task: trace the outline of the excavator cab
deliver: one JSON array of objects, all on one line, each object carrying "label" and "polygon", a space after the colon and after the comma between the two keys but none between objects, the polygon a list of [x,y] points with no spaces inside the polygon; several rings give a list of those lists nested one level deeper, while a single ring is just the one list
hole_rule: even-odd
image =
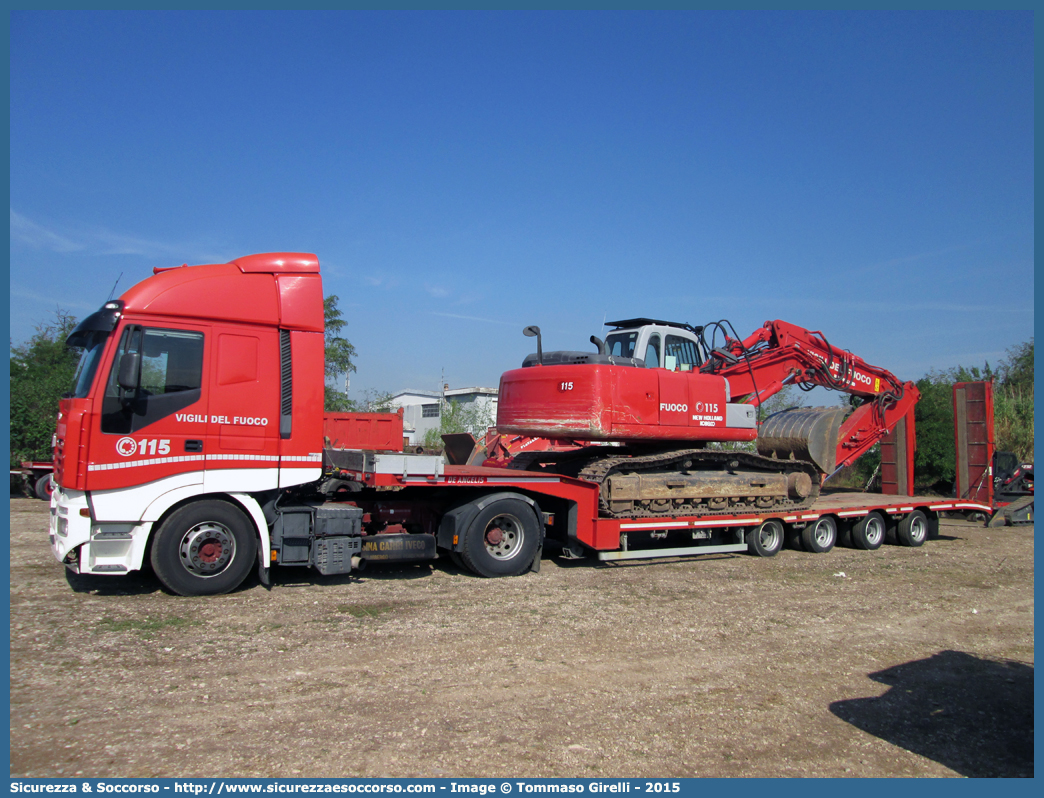
[{"label": "excavator cab", "polygon": [[673,371],[696,371],[705,360],[699,337],[702,328],[681,323],[643,318],[606,322],[606,326],[615,328],[606,336],[605,346],[609,355],[641,359],[648,368],[666,368]]}]

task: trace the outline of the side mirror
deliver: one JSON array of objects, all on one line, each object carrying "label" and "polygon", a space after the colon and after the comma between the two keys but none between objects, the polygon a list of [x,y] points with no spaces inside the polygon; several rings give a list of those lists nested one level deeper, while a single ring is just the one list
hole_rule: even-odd
[{"label": "side mirror", "polygon": [[134,390],[138,387],[138,377],[140,365],[140,353],[128,352],[121,356],[117,380],[118,385],[121,389],[129,391]]},{"label": "side mirror", "polygon": [[543,365],[542,358],[542,344],[541,333],[539,327],[534,325],[524,327],[523,334],[528,337],[537,337],[537,357],[539,365]]}]

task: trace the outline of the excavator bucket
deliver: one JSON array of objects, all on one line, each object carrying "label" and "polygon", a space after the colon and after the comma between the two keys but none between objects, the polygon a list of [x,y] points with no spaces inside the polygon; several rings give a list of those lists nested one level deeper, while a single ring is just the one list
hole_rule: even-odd
[{"label": "excavator bucket", "polygon": [[450,465],[480,465],[487,457],[486,449],[484,443],[479,443],[471,433],[448,433],[442,435],[445,457]]},{"label": "excavator bucket", "polygon": [[772,415],[760,425],[757,446],[758,453],[764,456],[786,459],[810,461],[824,474],[831,474],[836,467],[838,436],[842,420],[849,411],[844,407],[830,408],[821,407],[817,408],[793,408]]}]

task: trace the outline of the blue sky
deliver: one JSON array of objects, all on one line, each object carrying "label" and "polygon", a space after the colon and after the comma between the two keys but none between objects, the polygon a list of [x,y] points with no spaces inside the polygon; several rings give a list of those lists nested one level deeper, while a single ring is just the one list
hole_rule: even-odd
[{"label": "blue sky", "polygon": [[532,349],[521,327],[541,325],[545,349],[586,349],[605,319],[647,316],[699,324],[726,318],[744,335],[775,317],[821,331],[833,342],[908,380],[959,364],[994,363],[1033,334],[1033,24],[1031,13],[723,13],[420,13],[13,12],[11,18],[11,338],[18,343],[59,306],[80,317],[99,307],[122,272],[117,295],[161,266],[224,261],[259,251],[310,251],[319,255],[326,294],[337,294],[358,356],[351,394],[412,388],[491,386]]}]

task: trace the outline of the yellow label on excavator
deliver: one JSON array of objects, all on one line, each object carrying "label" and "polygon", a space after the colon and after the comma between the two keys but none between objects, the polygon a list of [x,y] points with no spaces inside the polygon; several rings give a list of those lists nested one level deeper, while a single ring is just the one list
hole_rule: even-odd
[{"label": "yellow label on excavator", "polygon": [[874,388],[875,392],[880,392],[880,378],[878,377],[879,378],[875,378],[875,384]]}]

